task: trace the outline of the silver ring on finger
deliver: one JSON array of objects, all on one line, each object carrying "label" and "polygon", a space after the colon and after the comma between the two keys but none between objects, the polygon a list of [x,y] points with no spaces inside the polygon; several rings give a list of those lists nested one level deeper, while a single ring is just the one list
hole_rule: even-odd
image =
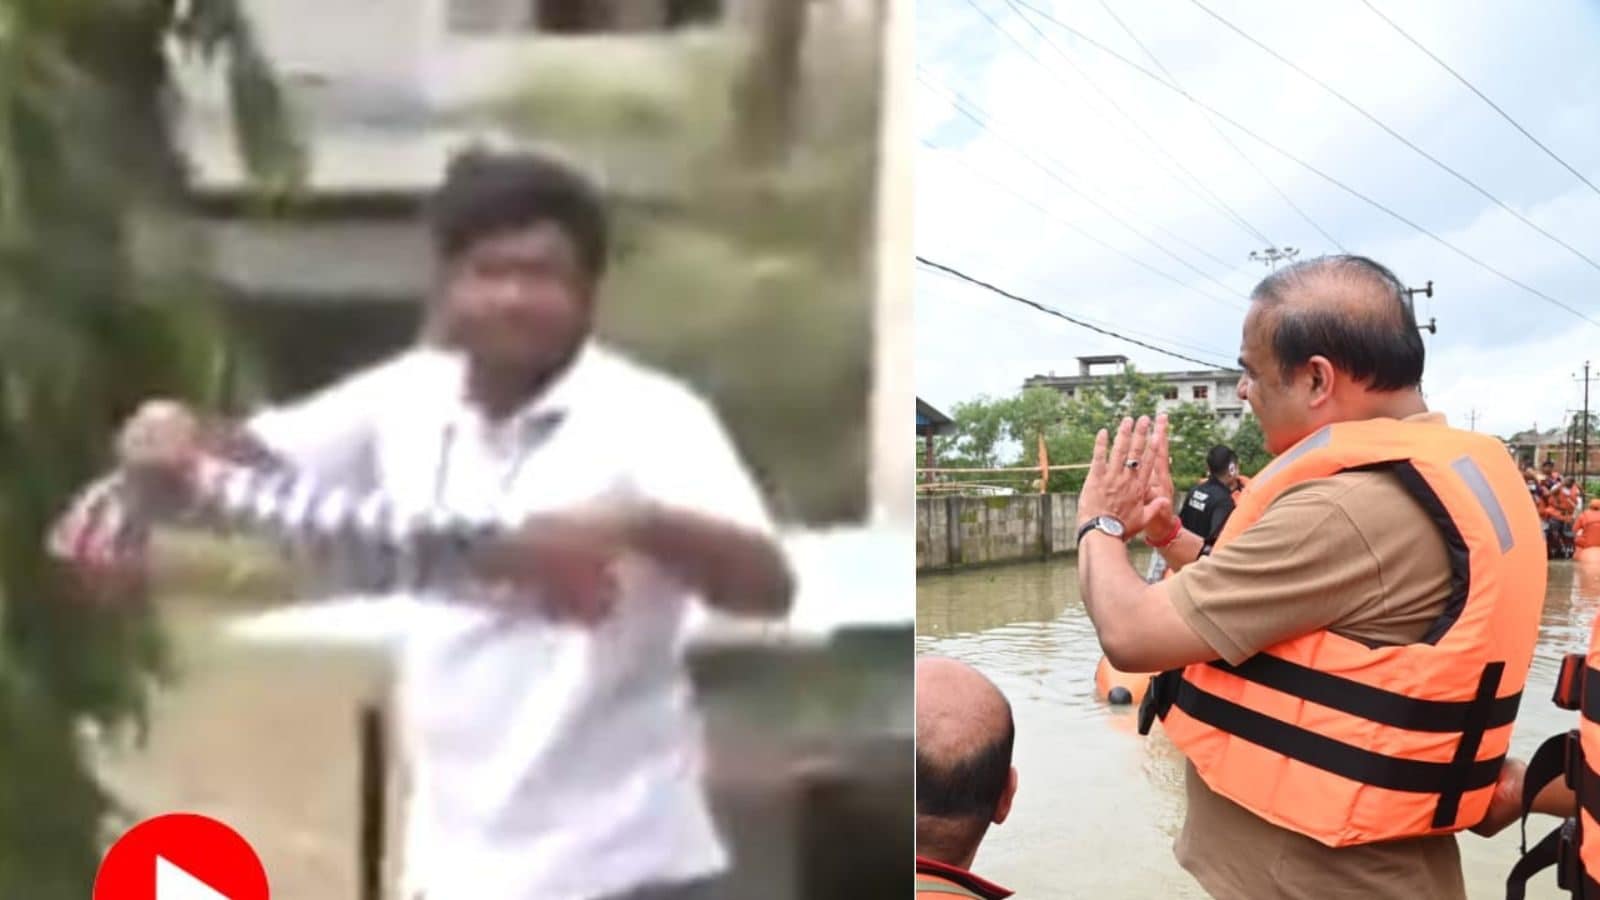
[{"label": "silver ring on finger", "polygon": [[1138,469],[1140,465],[1139,459],[1134,458],[1128,458],[1124,464],[1127,469]]}]

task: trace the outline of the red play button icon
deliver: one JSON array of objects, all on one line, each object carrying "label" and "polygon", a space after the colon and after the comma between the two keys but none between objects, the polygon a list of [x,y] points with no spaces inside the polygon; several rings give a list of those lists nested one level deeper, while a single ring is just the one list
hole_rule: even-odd
[{"label": "red play button icon", "polygon": [[252,848],[239,834],[219,821],[195,814],[170,814],[147,820],[132,829],[113,845],[100,866],[92,900],[269,900],[269,888],[265,870]]}]

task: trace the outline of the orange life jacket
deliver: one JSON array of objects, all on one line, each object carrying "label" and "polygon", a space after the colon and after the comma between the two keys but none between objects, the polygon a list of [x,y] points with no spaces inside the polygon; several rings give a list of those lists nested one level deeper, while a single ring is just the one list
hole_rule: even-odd
[{"label": "orange life jacket", "polygon": [[1575,489],[1570,490],[1564,487],[1553,492],[1552,505],[1558,516],[1563,519],[1570,519],[1575,515],[1577,508],[1577,493]]},{"label": "orange life jacket", "polygon": [[952,896],[968,898],[972,900],[1002,900],[1013,895],[1012,891],[980,877],[969,871],[918,855],[915,862],[915,897],[933,900],[947,900]]},{"label": "orange life jacket", "polygon": [[1273,500],[1294,485],[1357,468],[1392,471],[1436,523],[1445,539],[1453,575],[1445,610],[1419,643],[1377,647],[1324,630],[1279,643],[1235,666],[1219,660],[1161,674],[1154,679],[1140,713],[1142,731],[1159,715],[1167,733],[1212,789],[1275,824],[1336,847],[1458,831],[1483,819],[1503,760],[1534,648],[1545,590],[1545,544],[1522,477],[1499,441],[1439,424],[1384,419],[1334,424],[1308,437],[1280,456],[1249,485],[1217,543],[1222,547],[1254,524]]},{"label": "orange life jacket", "polygon": [[[1530,876],[1552,865],[1557,865],[1557,886],[1580,898],[1600,898],[1600,775],[1595,768],[1600,765],[1600,617],[1595,618],[1587,654],[1568,654],[1561,665],[1553,700],[1560,707],[1581,712],[1577,728],[1545,741],[1530,759],[1524,778],[1523,813],[1524,852],[1507,881],[1507,900],[1522,900]],[[1526,816],[1538,792],[1558,778],[1565,778],[1566,784],[1575,791],[1578,801],[1577,815],[1562,822],[1529,851],[1526,847]]]},{"label": "orange life jacket", "polygon": [[1586,511],[1579,516],[1575,524],[1575,545],[1579,548],[1587,548],[1600,546],[1600,512],[1591,509]]}]

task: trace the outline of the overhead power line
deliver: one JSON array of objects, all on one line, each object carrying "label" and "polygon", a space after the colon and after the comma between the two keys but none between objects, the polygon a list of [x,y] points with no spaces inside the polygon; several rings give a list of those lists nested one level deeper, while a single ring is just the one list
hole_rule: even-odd
[{"label": "overhead power line", "polygon": [[[1349,252],[1342,244],[1320,225],[1287,194],[1215,121],[1206,111],[1202,110],[1202,114],[1209,126],[1227,146],[1261,178],[1296,214],[1334,247],[1344,254]],[[1177,78],[1117,14],[1106,0],[1099,0],[1100,6],[1156,67],[1174,84],[1178,84]]]},{"label": "overhead power line", "polygon": [[[1203,346],[1169,336],[1142,331],[1124,326],[1120,326],[1121,332],[1165,345],[1218,357],[1226,357],[1228,354],[1213,347]],[[967,280],[944,271],[924,268],[926,274],[954,284],[971,285]],[[1112,328],[1113,326],[1081,314],[1074,314],[1086,323],[1102,328]],[[1046,288],[1059,289],[1056,285],[1046,284]]]},{"label": "overhead power line", "polygon": [[[1164,245],[1135,228],[1113,211],[1099,203],[1023,150],[997,133],[991,132],[1036,167],[1066,188],[1116,221],[1133,234],[1185,267],[1220,287],[1231,296],[1238,295],[1235,290],[1180,256]],[[978,172],[976,168],[962,159],[961,163],[971,170],[1038,209],[1053,219],[1107,248],[1139,263],[1139,261],[1086,231],[1079,226],[1054,214],[1033,200]],[[1244,308],[1240,303],[1220,297],[1147,266],[1145,266],[1192,291],[1237,310]],[[958,104],[956,110],[982,127],[986,127],[981,119]],[[922,145],[937,151],[945,149],[924,140]]]},{"label": "overhead power line", "polygon": [[918,263],[935,270],[947,273],[967,282],[1012,300],[1079,326],[1180,360],[1214,368],[1228,368],[1228,366],[1212,361],[1190,356],[1130,337],[1112,330],[1094,325],[1043,304],[1007,291],[992,284],[967,274],[959,269],[916,255],[915,259]]},{"label": "overhead power line", "polygon": [[[1018,146],[1018,141],[1010,134],[997,127],[995,119],[972,111],[982,106],[947,85],[934,83],[921,76],[927,69],[919,64],[919,83],[940,93],[957,111],[984,131],[1010,146],[1012,150],[1027,158],[1037,167],[1064,176],[1069,175],[1079,179],[1077,187],[1067,186],[1075,193],[1083,195],[1084,181],[1090,181],[1054,156],[1045,155],[1043,162]],[[1140,220],[1146,225],[1222,267],[1227,275],[1235,270],[1237,265],[1221,258],[1156,222]],[[1234,289],[1219,281],[1213,276],[1202,271],[1203,275],[1221,286],[1231,294],[1236,293]],[[1118,218],[1091,198],[1084,195],[1084,199],[1100,208],[1114,218]]]},{"label": "overhead power line", "polygon": [[1419,146],[1336,89],[1252,36],[1198,0],[1190,0],[1191,3],[1235,33],[1315,84],[1399,142],[1476,192],[1527,226],[1570,252],[1599,272],[1600,263],[1578,249],[1536,223],[1461,172]]},{"label": "overhead power line", "polygon": [[1017,1],[1056,26],[1076,36],[1086,44],[1113,58],[1214,115],[1237,130],[1334,186],[1420,233],[1486,272],[1597,327],[1600,323],[1584,313],[1548,294],[1504,272],[1419,224],[1325,172],[1240,123],[1236,120],[1196,97],[1180,86],[1167,82],[1153,72],[1079,30],[1024,2]]},{"label": "overhead power line", "polygon": [[[1252,238],[1271,243],[1267,237],[1212,192],[1156,139],[1141,127],[1092,78],[1030,21],[1012,6],[1019,19],[1051,46],[1054,51],[1133,128],[1140,133],[1151,147],[1190,180],[1168,173],[1178,184],[1214,209]],[[1035,63],[1063,84],[1070,86],[1060,72],[1047,64],[1015,36],[1001,26],[999,22],[978,4],[977,0],[968,0],[969,4],[998,32],[1010,41]],[[1106,118],[1095,108],[1096,114]]]},{"label": "overhead power line", "polygon": [[1462,75],[1408,33],[1399,25],[1383,13],[1368,0],[1360,0],[1364,5],[1405,39],[1448,72],[1542,151],[1563,167],[1596,194],[1600,196],[1600,189],[1586,177],[1538,139]]},{"label": "overhead power line", "polygon": [[[1242,304],[1219,298],[1163,270],[1152,265],[1104,240],[1081,226],[1060,217],[1041,204],[977,170],[974,166],[955,155],[955,160],[979,177],[1004,190],[1036,209],[1048,217],[1079,234],[1088,240],[1128,260],[1138,266],[1172,283],[1217,303],[1239,310],[1244,308]],[[940,149],[926,140],[923,145],[934,150]]]}]

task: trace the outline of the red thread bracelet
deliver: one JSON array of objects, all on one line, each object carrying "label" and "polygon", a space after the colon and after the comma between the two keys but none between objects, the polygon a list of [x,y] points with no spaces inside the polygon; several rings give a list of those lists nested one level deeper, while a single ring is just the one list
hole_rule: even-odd
[{"label": "red thread bracelet", "polygon": [[1183,531],[1181,522],[1175,523],[1175,527],[1169,537],[1159,543],[1146,540],[1147,545],[1153,549],[1158,550],[1163,549],[1173,544]]}]

